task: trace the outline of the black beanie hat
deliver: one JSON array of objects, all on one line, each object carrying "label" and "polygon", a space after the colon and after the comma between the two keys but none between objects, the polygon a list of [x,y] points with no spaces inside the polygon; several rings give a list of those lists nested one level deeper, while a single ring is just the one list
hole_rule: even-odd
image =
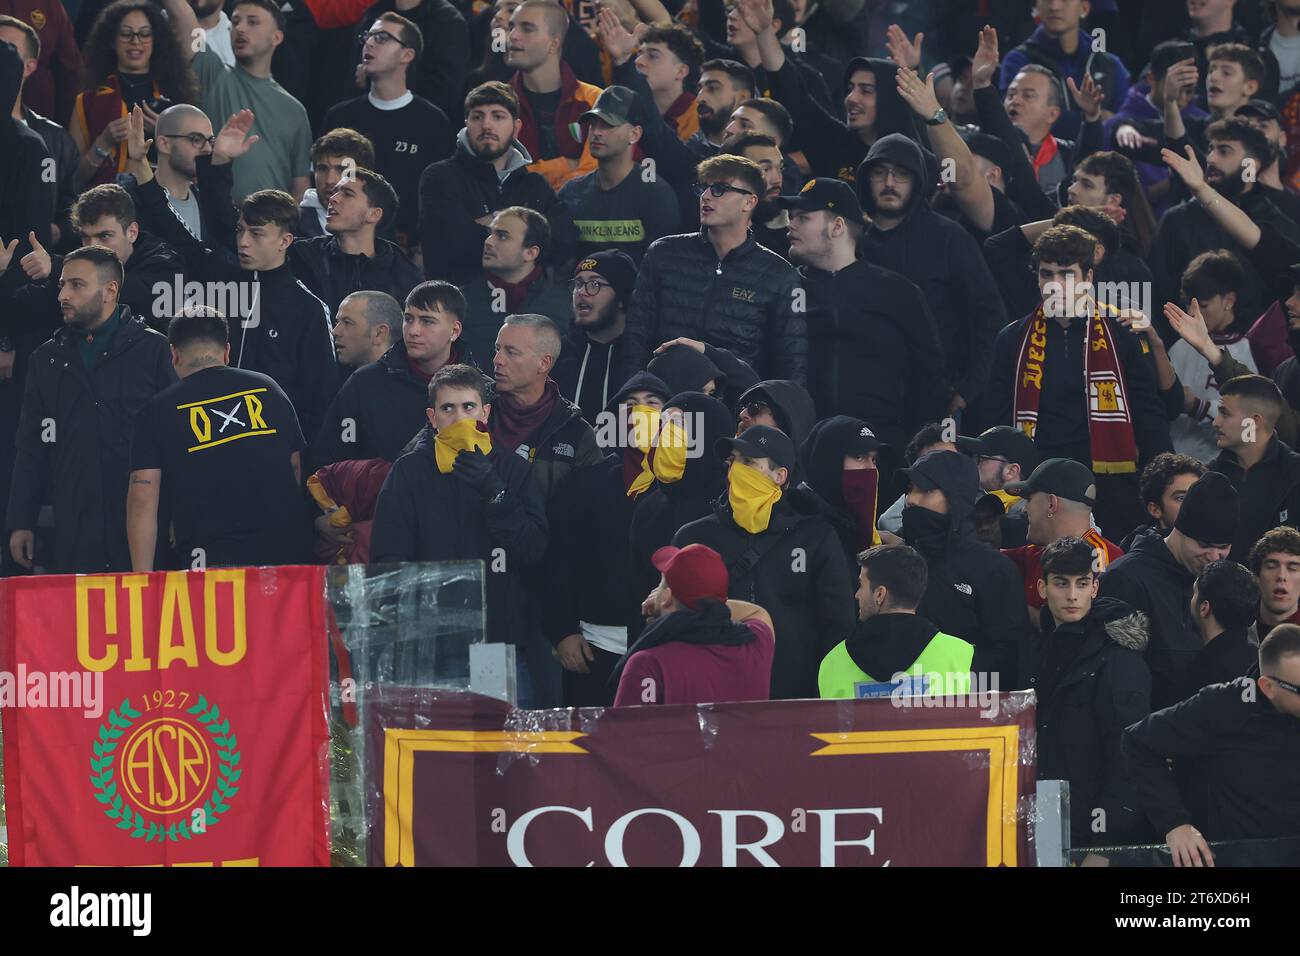
[{"label": "black beanie hat", "polygon": [[1208,471],[1187,490],[1174,526],[1184,536],[1206,544],[1227,545],[1236,542],[1239,519],[1239,495],[1229,479],[1221,473]]}]

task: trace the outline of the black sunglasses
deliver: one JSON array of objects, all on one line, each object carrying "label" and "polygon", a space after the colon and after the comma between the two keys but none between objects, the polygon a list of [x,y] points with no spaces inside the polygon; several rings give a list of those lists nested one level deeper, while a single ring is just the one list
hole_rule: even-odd
[{"label": "black sunglasses", "polygon": [[729,184],[718,182],[708,184],[696,183],[691,187],[697,197],[702,197],[706,191],[716,198],[720,198],[729,192],[733,192],[740,193],[744,195],[756,195],[754,192],[736,187]]}]

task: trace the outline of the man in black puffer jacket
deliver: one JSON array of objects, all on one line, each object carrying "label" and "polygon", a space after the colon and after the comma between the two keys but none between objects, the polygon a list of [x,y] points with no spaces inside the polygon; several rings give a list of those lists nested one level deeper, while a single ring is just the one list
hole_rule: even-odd
[{"label": "man in black puffer jacket", "polygon": [[924,455],[902,472],[912,484],[902,514],[902,538],[925,557],[930,571],[925,595],[918,610],[942,631],[976,646],[971,672],[997,673],[1001,691],[1024,686],[1017,672],[1023,644],[1027,639],[1029,624],[1023,594],[1023,580],[1010,560],[975,536],[974,509],[979,492],[978,469],[973,459],[955,451],[934,451]]},{"label": "man in black puffer jacket", "polygon": [[565,263],[577,242],[576,230],[544,176],[526,169],[534,160],[516,138],[520,104],[510,85],[495,81],[482,84],[470,92],[464,102],[465,127],[459,132],[454,156],[429,165],[420,177],[419,206],[425,277],[440,278],[461,285],[482,276],[481,254],[492,213],[510,206],[524,206],[545,215],[552,232],[552,263]]},{"label": "man in black puffer jacket", "polygon": [[955,411],[978,399],[986,384],[996,334],[1008,321],[999,290],[974,238],[962,226],[932,211],[927,202],[934,188],[920,146],[902,134],[892,134],[875,141],[857,174],[857,192],[863,209],[873,218],[860,241],[863,259],[902,275],[921,289],[937,325],[955,395],[950,404]]},{"label": "man in black puffer jacket", "polygon": [[1040,609],[1041,633],[1027,648],[1023,667],[1037,696],[1038,778],[1069,780],[1072,846],[1111,845],[1140,841],[1147,830],[1119,748],[1124,729],[1150,714],[1150,673],[1142,656],[1148,641],[1147,617],[1119,600],[1095,597],[1098,577],[1093,571],[1093,546],[1080,538],[1064,537],[1047,547],[1042,556],[1042,574],[1037,588],[1047,603]]},{"label": "man in black puffer jacket", "polygon": [[728,349],[763,376],[788,378],[802,384],[806,380],[807,338],[803,312],[796,309],[797,274],[786,260],[755,242],[749,228],[754,209],[766,190],[760,168],[750,160],[724,155],[705,160],[698,168],[698,181],[705,186],[700,198],[701,230],[697,233],[662,237],[650,246],[641,265],[628,316],[621,377],[624,381],[648,363],[654,348],[680,336]]},{"label": "man in black puffer jacket", "polygon": [[825,654],[847,637],[854,625],[853,583],[837,536],[822,517],[799,514],[785,493],[795,462],[795,449],[787,436],[771,426],[755,425],[738,437],[720,440],[716,450],[731,457],[727,494],[716,501],[713,513],[682,528],[672,540],[676,548],[699,542],[716,550],[726,563],[730,581],[729,597],[756,603],[771,613],[778,642],[772,670],[772,699],[814,698],[818,696],[818,671]]}]

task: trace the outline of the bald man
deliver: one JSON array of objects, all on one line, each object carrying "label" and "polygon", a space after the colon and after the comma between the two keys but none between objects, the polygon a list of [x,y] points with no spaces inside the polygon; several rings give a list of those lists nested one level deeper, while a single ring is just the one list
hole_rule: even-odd
[{"label": "bald man", "polygon": [[210,244],[219,237],[203,235],[203,224],[197,196],[190,189],[199,176],[198,167],[200,157],[211,157],[214,139],[211,121],[202,110],[192,105],[180,104],[164,110],[159,116],[154,136],[158,160],[154,175],[166,193],[170,207],[197,238]]}]

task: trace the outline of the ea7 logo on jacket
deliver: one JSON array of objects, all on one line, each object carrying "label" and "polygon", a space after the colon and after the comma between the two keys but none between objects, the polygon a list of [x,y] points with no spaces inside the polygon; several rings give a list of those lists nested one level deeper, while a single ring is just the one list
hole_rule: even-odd
[{"label": "ea7 logo on jacket", "polygon": [[186,449],[190,453],[224,444],[241,438],[276,434],[276,429],[268,426],[262,415],[264,402],[257,396],[267,391],[265,386],[245,391],[177,406],[177,411],[188,414],[188,425],[198,443]]},{"label": "ea7 logo on jacket", "polygon": [[960,592],[969,596],[973,594],[973,589],[971,585],[967,583],[954,583],[954,588]]},{"label": "ea7 logo on jacket", "polygon": [[731,291],[732,298],[751,303],[756,302],[756,292],[752,290],[737,287],[733,287]]}]

